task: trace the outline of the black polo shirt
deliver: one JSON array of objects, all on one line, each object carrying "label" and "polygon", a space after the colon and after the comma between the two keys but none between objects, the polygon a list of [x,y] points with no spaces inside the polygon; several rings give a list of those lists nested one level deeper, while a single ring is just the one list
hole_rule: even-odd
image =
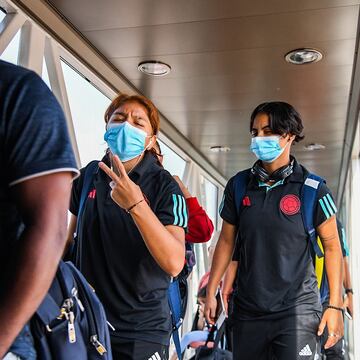
[{"label": "black polo shirt", "polygon": [[[308,171],[294,160],[294,172],[283,181],[270,188],[259,183],[255,176],[250,175],[246,193],[246,200],[237,218],[233,181],[235,177],[229,180],[224,193],[223,205],[220,214],[225,221],[238,227],[238,245],[233,259],[239,261],[236,290],[234,298],[235,316],[240,319],[249,319],[273,316],[277,316],[286,312],[306,313],[316,311],[321,312],[321,308],[316,278],[310,250],[310,246],[301,215],[301,200],[300,192],[307,175]],[[315,212],[314,227],[318,226],[337,211],[331,194],[327,186],[323,184],[319,189]]]},{"label": "black polo shirt", "polygon": [[[128,214],[115,203],[110,196],[110,178],[102,171],[98,169],[85,205],[79,234],[82,246],[81,255],[81,270],[89,282],[95,289],[105,308],[109,322],[115,327],[116,331],[110,334],[126,339],[135,339],[168,345],[171,331],[171,322],[167,296],[167,291],[171,277],[161,269],[148,250],[130,214]],[[163,225],[174,225],[186,228],[187,223],[187,210],[185,200],[177,183],[167,171],[157,165],[155,157],[147,152],[142,160],[128,176],[139,185],[151,208]],[[77,216],[85,169],[81,169],[81,177],[74,182],[70,210],[73,214]],[[102,160],[109,164],[107,157]]]}]

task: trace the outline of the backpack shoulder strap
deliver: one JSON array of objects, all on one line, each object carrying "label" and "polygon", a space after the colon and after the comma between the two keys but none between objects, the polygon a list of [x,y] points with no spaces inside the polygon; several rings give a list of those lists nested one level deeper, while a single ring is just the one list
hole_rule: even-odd
[{"label": "backpack shoulder strap", "polygon": [[[325,303],[323,302],[328,298],[329,294],[329,289],[328,282],[325,269],[324,257],[320,258],[315,254],[313,254],[314,265],[316,278],[318,283],[318,287],[320,294],[321,303]],[[321,241],[319,237],[317,235],[317,241],[318,245],[323,252],[323,249]]]},{"label": "backpack shoulder strap", "polygon": [[81,267],[79,253],[81,245],[78,236],[81,223],[81,219],[84,208],[85,203],[92,183],[93,177],[96,172],[98,168],[98,161],[91,161],[85,169],[83,177],[83,181],[80,198],[78,211],[77,218],[76,228],[74,234],[74,241],[70,245],[64,257],[64,259],[73,261],[80,269]]},{"label": "backpack shoulder strap", "polygon": [[235,175],[233,184],[234,186],[234,195],[237,213],[238,217],[240,215],[240,211],[242,207],[242,202],[245,195],[248,182],[251,171],[251,169],[247,169],[240,172]]},{"label": "backpack shoulder strap", "polygon": [[61,313],[60,308],[58,305],[49,293],[47,293],[36,311],[37,316],[39,317],[42,322],[44,326],[48,327],[52,321],[58,317]]},{"label": "backpack shoulder strap", "polygon": [[309,173],[302,187],[301,194],[301,204],[302,202],[301,211],[304,225],[313,249],[316,255],[320,258],[324,256],[323,251],[321,250],[317,241],[317,235],[314,226],[313,222],[318,190],[324,182],[324,179],[314,174]]},{"label": "backpack shoulder strap", "polygon": [[172,334],[178,358],[178,359],[182,359],[182,355],[178,330],[181,325],[183,320],[181,317],[181,298],[178,279],[173,279],[169,286],[168,291],[168,300],[170,308],[171,313],[172,327]]},{"label": "backpack shoulder strap", "polygon": [[[50,323],[60,315],[60,306],[56,302],[49,291],[44,298],[37,310],[36,313],[45,326],[49,325]],[[63,261],[60,261],[56,274],[56,278],[60,285],[64,298],[70,298],[72,289],[75,287],[75,281],[73,277],[69,272],[66,265]]]},{"label": "backpack shoulder strap", "polygon": [[77,235],[79,229],[81,216],[84,208],[85,203],[93,178],[93,176],[96,172],[98,168],[98,161],[93,161],[88,164],[88,165],[85,170],[83,183],[79,205],[78,215],[77,216],[76,233]]}]

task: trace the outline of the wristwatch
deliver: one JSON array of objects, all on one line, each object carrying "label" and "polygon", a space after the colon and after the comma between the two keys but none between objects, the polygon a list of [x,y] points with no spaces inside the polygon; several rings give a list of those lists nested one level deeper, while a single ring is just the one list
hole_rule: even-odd
[{"label": "wristwatch", "polygon": [[345,294],[348,294],[349,293],[353,294],[353,289],[351,288],[346,288],[345,290]]}]

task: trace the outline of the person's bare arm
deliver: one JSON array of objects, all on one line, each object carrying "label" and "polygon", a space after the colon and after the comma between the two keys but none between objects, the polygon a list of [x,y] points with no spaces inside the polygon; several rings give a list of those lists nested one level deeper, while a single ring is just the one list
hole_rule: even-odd
[{"label": "person's bare arm", "polygon": [[11,261],[11,267],[8,278],[4,280],[4,290],[0,305],[0,323],[2,327],[0,337],[0,358],[2,358],[22,328],[39,306],[51,284],[65,245],[66,237],[67,211],[69,204],[72,174],[64,172],[37,177],[17,184],[11,190],[16,198],[25,224],[25,229],[16,249],[16,253]]},{"label": "person's bare arm", "polygon": [[235,244],[236,226],[229,223],[224,220],[219,238],[215,251],[213,259],[209,281],[207,288],[207,294],[205,308],[205,316],[208,322],[213,324],[215,321],[215,315],[217,302],[216,301],[215,295],[221,279],[229,265],[233,252]]},{"label": "person's bare arm", "polygon": [[146,202],[143,202],[131,212],[131,214],[140,232],[149,251],[161,268],[171,276],[175,277],[180,273],[184,265],[185,251],[185,232],[183,228],[177,226],[171,225],[164,226],[159,220]]},{"label": "person's bare arm", "polygon": [[[341,308],[343,304],[342,301],[342,254],[335,216],[332,216],[317,228],[317,232],[323,244],[325,260],[325,267],[329,285],[330,296],[329,305]],[[334,345],[343,335],[344,330],[342,314],[340,311],[334,309],[328,308],[323,315],[319,328],[318,335],[322,334],[326,325],[330,334],[324,347],[326,349]]]},{"label": "person's bare arm", "polygon": [[228,312],[228,304],[230,296],[233,292],[233,288],[236,277],[238,266],[238,261],[233,260],[229,265],[224,276],[222,287],[222,294],[226,311],[227,314]]}]

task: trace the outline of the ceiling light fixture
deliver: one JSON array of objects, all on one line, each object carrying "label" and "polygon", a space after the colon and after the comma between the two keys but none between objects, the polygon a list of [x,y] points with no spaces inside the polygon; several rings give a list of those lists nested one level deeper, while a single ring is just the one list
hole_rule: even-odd
[{"label": "ceiling light fixture", "polygon": [[210,148],[210,152],[211,151],[215,153],[224,152],[228,152],[232,149],[230,147],[224,146],[211,146]]},{"label": "ceiling light fixture", "polygon": [[311,143],[304,146],[304,148],[305,150],[310,151],[318,150],[322,150],[326,148],[325,145],[324,145],[317,143]]},{"label": "ceiling light fixture", "polygon": [[152,61],[144,61],[138,64],[138,70],[148,75],[157,77],[158,76],[164,76],[170,73],[171,69],[171,68],[168,64],[158,61],[150,60]]},{"label": "ceiling light fixture", "polygon": [[302,48],[300,49],[296,49],[289,52],[285,55],[285,60],[290,63],[292,64],[299,65],[308,64],[317,62],[321,60],[323,56],[321,52],[317,50],[309,48]]}]

